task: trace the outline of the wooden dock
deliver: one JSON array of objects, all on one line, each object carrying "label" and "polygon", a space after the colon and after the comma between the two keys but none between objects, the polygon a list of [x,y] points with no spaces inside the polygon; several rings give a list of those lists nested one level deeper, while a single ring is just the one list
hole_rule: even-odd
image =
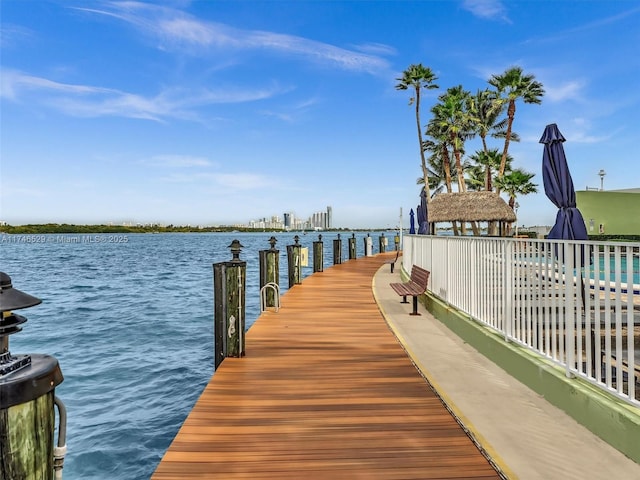
[{"label": "wooden dock", "polygon": [[415,367],[387,325],[373,297],[371,280],[379,267],[393,256],[394,252],[349,261],[312,275],[284,294],[279,312],[264,312],[247,333],[245,358],[226,358],[210,381],[153,475],[153,480],[223,479],[500,479],[499,475],[447,410]]}]

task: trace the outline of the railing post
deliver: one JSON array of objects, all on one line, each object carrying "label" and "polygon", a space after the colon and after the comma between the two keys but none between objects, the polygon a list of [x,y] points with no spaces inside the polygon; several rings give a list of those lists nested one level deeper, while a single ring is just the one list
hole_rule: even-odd
[{"label": "railing post", "polygon": [[215,370],[226,357],[241,357],[245,355],[245,340],[244,336],[245,324],[245,299],[246,277],[246,262],[239,259],[239,255],[243,247],[238,240],[233,240],[229,247],[233,256],[230,261],[213,264],[214,276],[214,364]]},{"label": "railing post", "polygon": [[502,303],[502,327],[504,334],[505,341],[510,341],[514,335],[515,316],[514,307],[515,296],[513,266],[514,257],[513,248],[514,242],[509,242],[503,241],[496,244],[502,245],[502,251],[499,256],[502,260],[503,264],[502,275],[503,289],[505,297]]},{"label": "railing post", "polygon": [[575,346],[576,324],[576,289],[573,272],[576,270],[575,253],[575,244],[566,242],[564,243],[565,253],[565,287],[564,318],[566,319],[564,336],[566,340],[565,354],[566,368],[566,375],[569,379],[574,377],[572,370],[575,366]]},{"label": "railing post", "polygon": [[313,251],[314,255],[313,260],[313,269],[314,273],[323,271],[323,248],[322,235],[319,233],[318,240],[313,242]]},{"label": "railing post", "polygon": [[[273,235],[269,240],[271,248],[267,250],[263,250],[259,251],[259,268],[260,290],[262,290],[267,284],[272,283],[279,286],[279,251],[275,247],[277,240]],[[265,297],[265,307],[276,307],[276,290],[272,288],[267,288],[264,293]]]}]

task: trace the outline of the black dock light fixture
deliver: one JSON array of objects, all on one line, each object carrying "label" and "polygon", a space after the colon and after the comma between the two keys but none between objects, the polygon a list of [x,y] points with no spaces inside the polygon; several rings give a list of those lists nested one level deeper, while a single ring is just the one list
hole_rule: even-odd
[{"label": "black dock light fixture", "polygon": [[271,236],[269,240],[270,248],[271,251],[275,251],[276,250],[275,246],[277,242],[277,240],[275,236]]},{"label": "black dock light fixture", "polygon": [[[0,479],[52,478],[55,470],[55,478],[61,478],[62,465],[66,451],[66,411],[63,404],[54,394],[55,387],[64,380],[57,360],[52,356],[40,354],[12,355],[9,350],[9,335],[20,332],[27,318],[12,311],[30,307],[40,304],[42,300],[12,287],[11,277],[4,272],[0,272],[0,420],[0,437],[3,443],[3,458],[0,464]],[[54,405],[58,407],[59,417],[58,445],[54,448],[55,413]]]},{"label": "black dock light fixture", "polygon": [[228,249],[229,247],[232,254],[232,258],[231,262],[239,262],[241,261],[239,257],[241,250],[245,246],[241,245],[240,240],[234,239],[230,245],[229,244]]}]

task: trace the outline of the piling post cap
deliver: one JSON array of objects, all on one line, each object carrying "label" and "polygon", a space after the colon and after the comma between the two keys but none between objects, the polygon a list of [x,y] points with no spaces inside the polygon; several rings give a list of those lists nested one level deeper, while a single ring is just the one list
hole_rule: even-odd
[{"label": "piling post cap", "polygon": [[342,239],[341,238],[341,234],[339,232],[337,235],[338,240]]},{"label": "piling post cap", "polygon": [[352,238],[355,238],[355,233],[352,233]]},{"label": "piling post cap", "polygon": [[382,232],[381,235],[383,238],[385,236],[384,232]]},{"label": "piling post cap", "polygon": [[240,255],[241,249],[245,247],[241,244],[239,240],[235,239],[234,239],[230,245],[227,247],[231,249],[232,257],[233,257],[231,261],[233,262],[237,262],[241,261],[239,258],[239,253]]},{"label": "piling post cap", "polygon": [[275,249],[275,245],[277,241],[278,240],[274,237],[276,236],[271,236],[269,240],[269,242],[271,247],[271,251],[274,251]]},{"label": "piling post cap", "polygon": [[318,241],[322,241],[322,236],[320,233],[318,236]]},{"label": "piling post cap", "polygon": [[11,277],[4,272],[0,272],[0,312],[6,312],[19,309],[26,308],[40,304],[42,300],[19,290],[13,287]]},{"label": "piling post cap", "polygon": [[295,235],[294,238],[295,245],[298,246],[299,244],[299,236],[297,235]]}]

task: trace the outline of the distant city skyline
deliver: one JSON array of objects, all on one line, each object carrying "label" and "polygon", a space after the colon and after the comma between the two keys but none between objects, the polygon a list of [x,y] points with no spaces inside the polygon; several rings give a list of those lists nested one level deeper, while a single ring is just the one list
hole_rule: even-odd
[{"label": "distant city skyline", "polygon": [[[282,218],[278,214],[267,217],[260,217],[257,219],[252,219],[245,223],[239,221],[226,224],[216,223],[201,223],[193,224],[189,223],[185,224],[159,221],[153,222],[141,222],[133,220],[101,222],[95,223],[105,225],[142,226],[166,226],[170,225],[179,226],[208,227],[216,226],[239,227],[257,229],[273,229],[296,230],[314,229],[327,230],[332,228],[332,206],[327,206],[325,211],[317,211],[307,217],[299,217],[292,211],[283,213]],[[5,225],[8,223],[0,218],[0,225]],[[46,223],[68,223],[51,221]]]}]

